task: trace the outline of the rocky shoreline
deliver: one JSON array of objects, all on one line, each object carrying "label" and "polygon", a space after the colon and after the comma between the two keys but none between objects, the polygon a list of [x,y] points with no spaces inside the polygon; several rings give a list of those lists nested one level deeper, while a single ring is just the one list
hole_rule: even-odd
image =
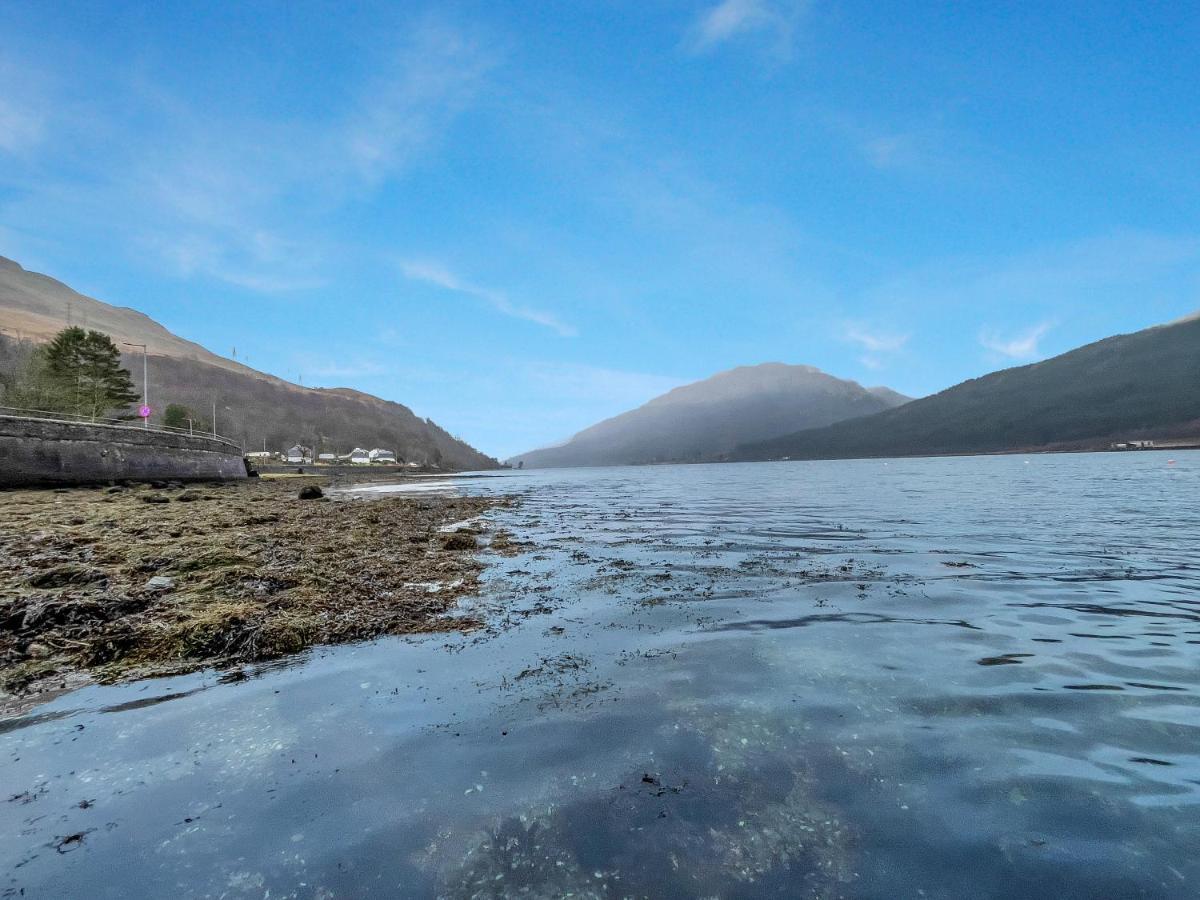
[{"label": "rocky shoreline", "polygon": [[[459,598],[476,590],[483,564],[474,553],[486,531],[476,518],[507,499],[445,496],[381,496],[366,500],[300,499],[297,480],[254,480],[242,483],[195,486],[170,485],[0,492],[0,712],[91,679],[109,681],[275,658],[321,644],[341,643],[384,635],[474,629],[480,622],[467,613],[450,614]],[[512,545],[502,531],[486,542],[492,552],[506,553]],[[306,494],[313,495],[314,480],[304,479]]]}]

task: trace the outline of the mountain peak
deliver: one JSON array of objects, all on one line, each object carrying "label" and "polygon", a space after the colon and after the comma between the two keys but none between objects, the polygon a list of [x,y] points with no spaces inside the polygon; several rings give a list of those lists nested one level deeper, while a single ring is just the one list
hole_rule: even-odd
[{"label": "mountain peak", "polygon": [[719,459],[741,443],[781,435],[798,428],[815,427],[887,409],[897,404],[891,396],[877,395],[854,382],[834,377],[812,366],[771,362],[728,369],[699,381],[677,387],[638,408],[586,428],[565,443],[516,456],[514,460],[537,466],[607,465]]}]

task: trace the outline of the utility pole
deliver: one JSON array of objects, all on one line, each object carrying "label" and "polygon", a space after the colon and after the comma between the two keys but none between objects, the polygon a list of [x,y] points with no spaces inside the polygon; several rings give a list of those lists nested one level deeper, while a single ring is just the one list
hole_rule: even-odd
[{"label": "utility pole", "polygon": [[146,411],[147,415],[143,417],[144,428],[148,428],[149,409],[148,400],[148,375],[147,352],[147,345],[127,342],[123,342],[126,346],[135,347],[140,347],[143,352],[143,407]]},{"label": "utility pole", "polygon": [[212,403],[212,435],[215,439],[217,435],[217,407],[215,398]]}]

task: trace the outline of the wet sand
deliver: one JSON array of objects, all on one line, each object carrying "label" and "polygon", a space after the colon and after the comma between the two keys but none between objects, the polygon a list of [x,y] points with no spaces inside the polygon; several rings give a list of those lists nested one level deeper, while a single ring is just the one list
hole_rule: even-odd
[{"label": "wet sand", "polygon": [[507,552],[506,534],[491,535],[478,516],[507,499],[442,496],[386,496],[368,500],[298,499],[299,489],[315,480],[255,480],[246,483],[184,487],[178,485],[0,492],[0,708],[19,706],[91,679],[110,681],[278,657],[310,647],[394,634],[473,629],[479,620],[454,606],[461,597],[476,590],[482,565],[473,552],[483,543],[493,552]]}]

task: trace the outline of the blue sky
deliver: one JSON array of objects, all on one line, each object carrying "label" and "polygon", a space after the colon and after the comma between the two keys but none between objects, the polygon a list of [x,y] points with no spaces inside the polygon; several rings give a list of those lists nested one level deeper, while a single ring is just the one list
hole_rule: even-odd
[{"label": "blue sky", "polygon": [[141,309],[183,336],[305,385],[348,385],[406,403],[487,452],[503,456],[555,441],[676,385],[734,366],[769,361],[813,364],[840,376],[922,395],[994,369],[1056,354],[1090,340],[1176,318],[1200,308],[1200,6],[1188,3],[912,3],[763,0],[379,3],[64,3],[6,1],[0,20],[0,252],[105,301]]}]

